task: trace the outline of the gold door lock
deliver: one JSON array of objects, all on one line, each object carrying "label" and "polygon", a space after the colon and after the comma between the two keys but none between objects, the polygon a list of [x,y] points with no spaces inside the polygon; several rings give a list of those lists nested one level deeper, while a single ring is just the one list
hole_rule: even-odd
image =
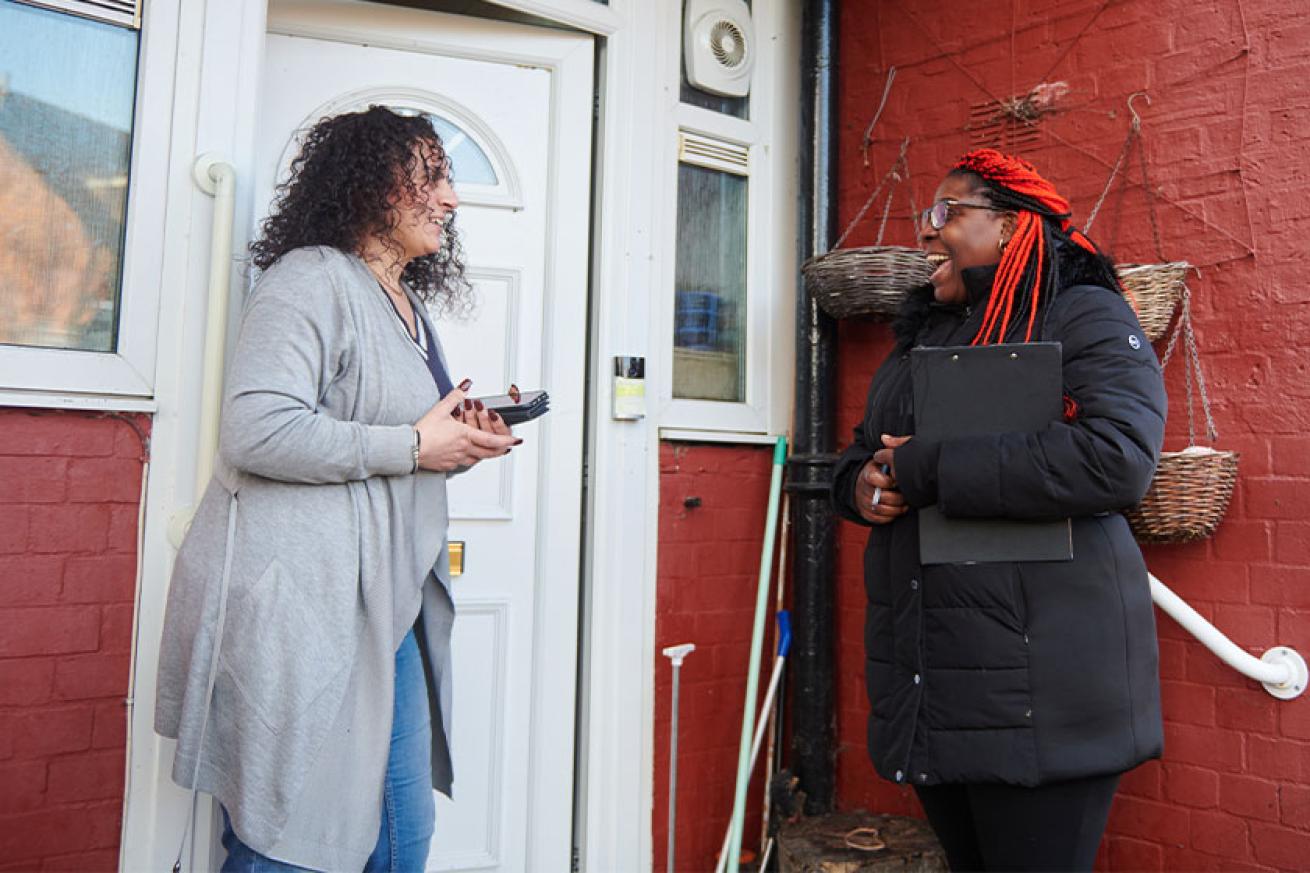
[{"label": "gold door lock", "polygon": [[462,575],[464,571],[464,549],[465,543],[462,541],[450,541],[448,544],[448,550],[449,568],[451,577],[457,577]]}]

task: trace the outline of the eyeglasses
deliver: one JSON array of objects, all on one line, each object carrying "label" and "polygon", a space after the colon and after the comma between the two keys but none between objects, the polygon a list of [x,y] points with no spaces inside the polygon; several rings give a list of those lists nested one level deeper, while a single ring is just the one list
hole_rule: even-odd
[{"label": "eyeglasses", "polygon": [[997,212],[1004,212],[1005,210],[987,204],[969,203],[947,198],[936,202],[930,207],[922,211],[919,217],[918,227],[920,231],[929,225],[935,230],[941,230],[955,215],[957,209],[964,208],[982,209]]}]

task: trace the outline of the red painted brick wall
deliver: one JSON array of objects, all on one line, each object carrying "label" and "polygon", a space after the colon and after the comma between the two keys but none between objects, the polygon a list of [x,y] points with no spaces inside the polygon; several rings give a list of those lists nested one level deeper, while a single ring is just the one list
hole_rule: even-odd
[{"label": "red painted brick wall", "polygon": [[[0,410],[0,692],[0,870],[116,870],[122,809],[126,715],[134,592],[136,531],[144,448],[137,431],[126,421],[93,414]],[[148,433],[149,419],[133,415],[135,426]]]},{"label": "red painted brick wall", "polygon": [[[666,646],[692,642],[697,649],[685,659],[680,675],[678,799],[675,850],[680,871],[713,870],[732,808],[761,549],[771,473],[772,448],[663,442],[660,451],[659,555],[657,588],[653,838],[654,870],[666,870],[671,665],[661,653]],[[758,774],[749,787],[744,846],[758,847],[763,777]],[[769,623],[759,684],[762,701],[773,659],[773,592],[769,596]],[[698,508],[683,505],[691,497],[701,498]]]},{"label": "red painted brick wall", "polygon": [[[1310,340],[1310,287],[1302,260],[1310,230],[1310,96],[1310,23],[1277,0],[1030,0],[997,6],[950,0],[894,0],[842,5],[840,207],[843,223],[856,213],[908,134],[916,200],[923,207],[951,161],[970,146],[966,125],[972,104],[1025,91],[1044,79],[1070,84],[1063,111],[1041,121],[1037,146],[1023,150],[1072,202],[1080,224],[1101,191],[1127,131],[1125,99],[1133,91],[1148,89],[1152,104],[1138,101],[1153,183],[1176,205],[1161,205],[1159,216],[1165,255],[1202,266],[1203,276],[1192,281],[1198,334],[1223,447],[1242,451],[1241,475],[1227,519],[1214,539],[1193,545],[1153,547],[1146,552],[1152,571],[1241,645],[1258,654],[1278,642],[1310,655],[1310,376],[1301,351]],[[1305,869],[1310,853],[1310,696],[1282,703],[1222,664],[1159,612],[1166,756],[1126,777],[1112,814],[1100,866],[1117,870]],[[840,536],[839,796],[843,806],[914,813],[912,794],[877,780],[865,756],[861,645],[860,531],[846,525]],[[848,321],[841,326],[840,425],[844,434],[859,418],[870,373],[889,347],[886,326]],[[1144,194],[1135,184],[1107,202],[1093,233],[1120,261],[1155,262]],[[899,69],[867,170],[859,153],[860,138],[878,102],[889,64]],[[1172,365],[1167,375],[1172,407],[1166,449],[1187,444],[1182,370]],[[885,242],[910,244],[909,208],[899,199]],[[872,243],[876,219],[855,234],[855,244]]]}]

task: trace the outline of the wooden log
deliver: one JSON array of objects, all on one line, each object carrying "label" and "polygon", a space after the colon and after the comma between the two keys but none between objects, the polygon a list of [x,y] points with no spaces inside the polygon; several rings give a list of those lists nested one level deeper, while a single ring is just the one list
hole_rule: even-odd
[{"label": "wooden log", "polygon": [[877,871],[911,871],[915,873],[935,873],[948,870],[945,855],[927,822],[918,819],[856,811],[806,818],[782,825],[777,842],[779,869],[783,873],[873,873]]}]

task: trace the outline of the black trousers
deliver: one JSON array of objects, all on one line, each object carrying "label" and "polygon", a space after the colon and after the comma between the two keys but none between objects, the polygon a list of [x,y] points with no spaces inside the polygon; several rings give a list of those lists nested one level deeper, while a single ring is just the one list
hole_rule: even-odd
[{"label": "black trousers", "polygon": [[1033,788],[996,784],[955,784],[914,788],[930,823],[944,849],[952,871],[1091,871],[1119,779],[1119,773],[1049,784]]}]

